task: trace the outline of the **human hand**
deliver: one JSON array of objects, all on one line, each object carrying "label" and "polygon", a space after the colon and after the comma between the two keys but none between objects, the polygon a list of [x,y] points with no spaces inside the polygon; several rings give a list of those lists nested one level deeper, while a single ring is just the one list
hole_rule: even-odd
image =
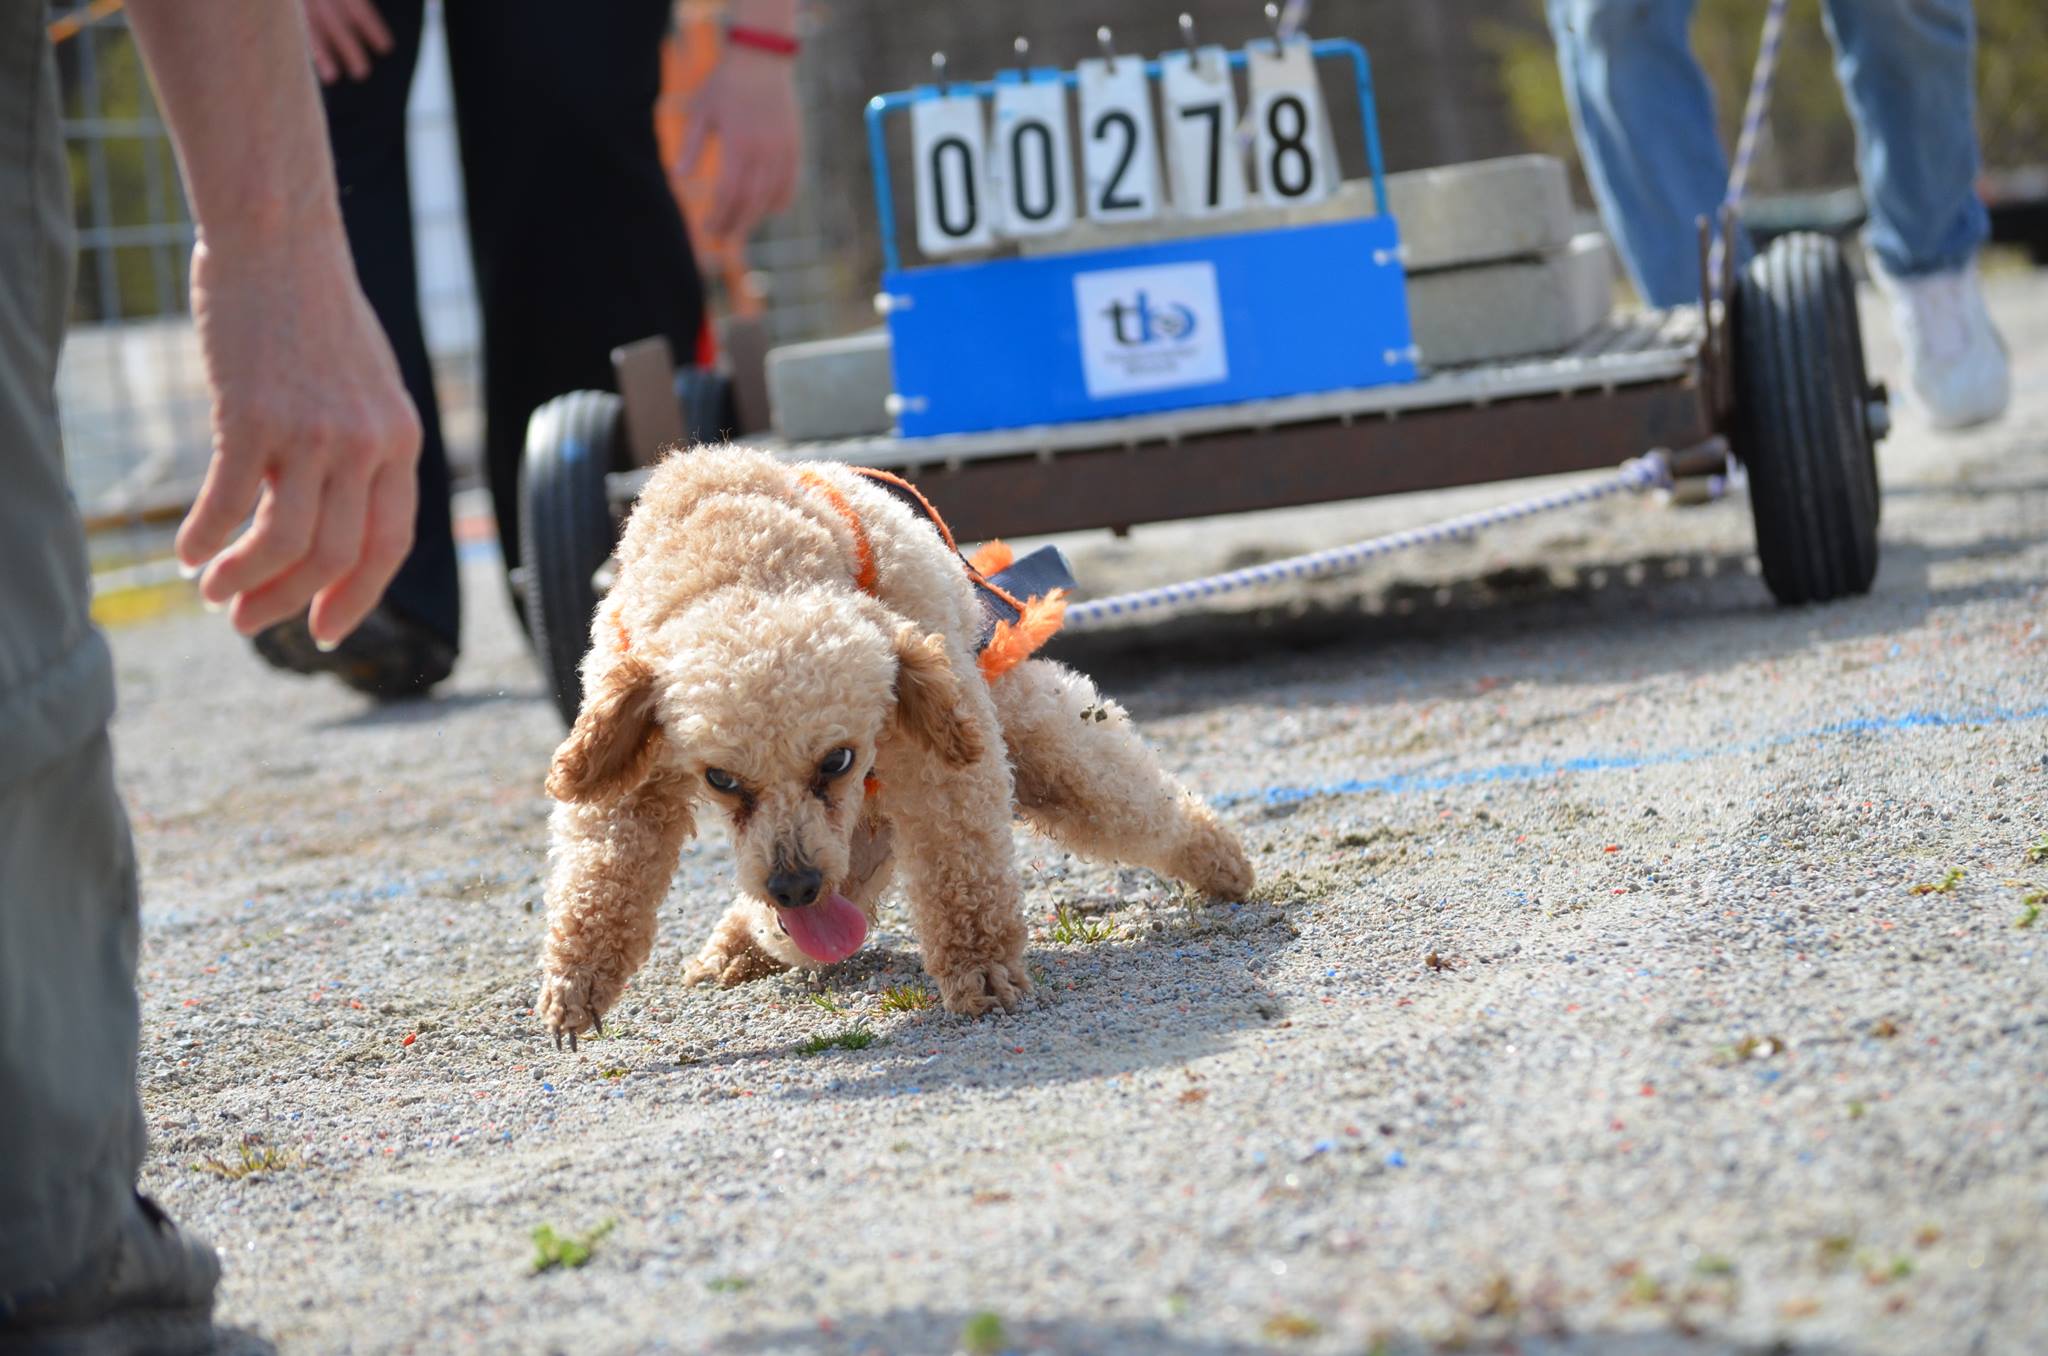
[{"label": "human hand", "polygon": [[228,607],[235,629],[249,635],[310,607],[309,625],[315,641],[328,648],[351,633],[378,600],[411,547],[421,429],[388,343],[361,291],[337,222],[329,229],[223,243],[202,236],[192,260],[192,308],[213,403],[213,454],[204,484],[177,537],[177,555],[188,571],[205,567],[199,590],[207,604]]},{"label": "human hand", "polygon": [[788,209],[795,197],[802,137],[791,59],[742,47],[728,47],[688,106],[680,172],[687,178],[694,170],[712,136],[719,142],[719,170],[711,205],[700,226],[712,236],[745,235],[769,215]]},{"label": "human hand", "polygon": [[372,0],[302,0],[314,68],[323,84],[334,84],[344,71],[354,81],[366,80],[374,57],[389,54],[395,45],[388,28]]}]

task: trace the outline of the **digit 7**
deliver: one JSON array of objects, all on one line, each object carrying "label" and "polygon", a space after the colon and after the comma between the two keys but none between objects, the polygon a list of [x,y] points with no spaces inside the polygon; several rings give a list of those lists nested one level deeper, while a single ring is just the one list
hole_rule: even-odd
[{"label": "digit 7", "polygon": [[1181,106],[1178,112],[1181,119],[1206,118],[1209,124],[1205,162],[1207,166],[1206,187],[1204,205],[1212,209],[1218,206],[1220,198],[1221,159],[1223,131],[1223,111],[1220,103]]}]

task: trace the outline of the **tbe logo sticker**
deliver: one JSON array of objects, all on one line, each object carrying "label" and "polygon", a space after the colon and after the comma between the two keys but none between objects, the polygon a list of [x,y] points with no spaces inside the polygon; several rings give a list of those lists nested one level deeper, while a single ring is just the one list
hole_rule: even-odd
[{"label": "tbe logo sticker", "polygon": [[1074,283],[1086,389],[1096,399],[1215,383],[1228,377],[1225,341],[1214,266],[1206,261],[1075,274]]}]

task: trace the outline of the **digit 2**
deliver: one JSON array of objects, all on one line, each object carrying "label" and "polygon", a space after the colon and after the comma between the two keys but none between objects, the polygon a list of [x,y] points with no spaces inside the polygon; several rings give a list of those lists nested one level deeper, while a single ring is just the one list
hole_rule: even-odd
[{"label": "digit 2", "polygon": [[1103,140],[1112,126],[1120,127],[1124,135],[1123,147],[1115,168],[1104,185],[1099,202],[1099,211],[1117,211],[1137,209],[1143,205],[1139,199],[1132,197],[1118,198],[1118,186],[1130,167],[1137,145],[1138,129],[1130,114],[1120,109],[1110,109],[1098,118],[1090,135],[1095,141]]}]

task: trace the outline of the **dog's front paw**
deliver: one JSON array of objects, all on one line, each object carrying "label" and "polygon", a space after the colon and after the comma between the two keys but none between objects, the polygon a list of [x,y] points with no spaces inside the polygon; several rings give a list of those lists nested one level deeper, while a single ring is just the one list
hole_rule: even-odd
[{"label": "dog's front paw", "polygon": [[576,1048],[578,1036],[586,1030],[602,1033],[601,1014],[616,994],[605,994],[593,975],[586,971],[571,971],[545,975],[534,1013],[551,1029],[558,1050],[566,1035],[572,1053]]},{"label": "dog's front paw", "polygon": [[1030,978],[1020,958],[1014,961],[998,961],[969,965],[949,973],[935,976],[946,1010],[960,1015],[979,1017],[998,1005],[1006,1012],[1014,1012],[1018,1003],[1033,988]]}]

